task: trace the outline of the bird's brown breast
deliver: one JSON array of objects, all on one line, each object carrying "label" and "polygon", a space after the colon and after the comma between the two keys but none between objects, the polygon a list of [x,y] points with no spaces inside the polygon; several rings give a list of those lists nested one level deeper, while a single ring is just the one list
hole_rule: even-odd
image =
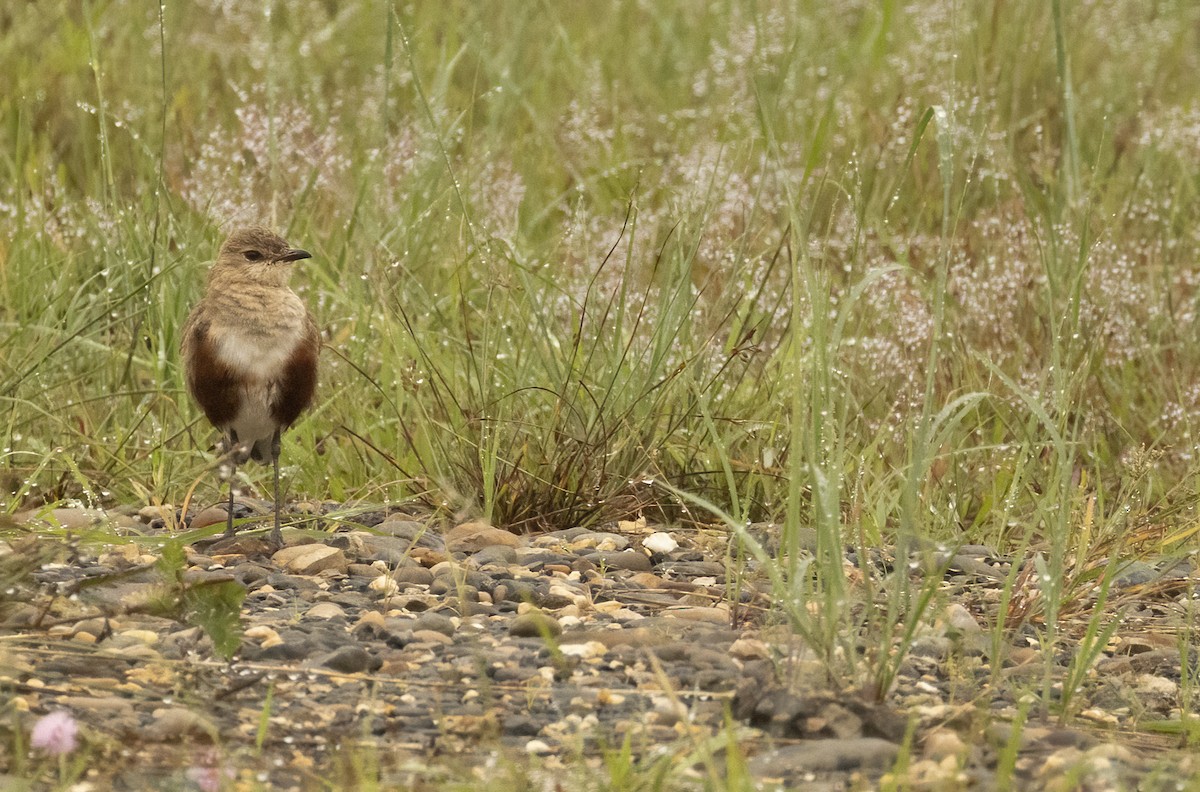
[{"label": "bird's brown breast", "polygon": [[268,430],[264,422],[274,423],[271,429],[288,427],[311,402],[315,392],[320,341],[319,332],[311,316],[305,310],[297,324],[277,317],[261,322],[247,322],[245,317],[233,316],[234,322],[222,321],[222,312],[203,302],[188,320],[183,341],[183,351],[188,388],[213,425],[225,430],[240,422],[252,421],[255,435]]}]

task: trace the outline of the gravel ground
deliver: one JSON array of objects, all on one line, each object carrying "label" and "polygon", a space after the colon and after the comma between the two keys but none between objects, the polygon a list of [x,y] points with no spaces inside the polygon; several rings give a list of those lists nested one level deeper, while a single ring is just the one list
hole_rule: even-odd
[{"label": "gravel ground", "polygon": [[[82,725],[93,789],[205,789],[244,780],[277,789],[328,789],[322,780],[373,767],[387,788],[427,788],[447,780],[494,778],[498,767],[520,767],[549,790],[573,773],[594,770],[627,739],[638,767],[667,761],[682,781],[725,775],[729,728],[761,789],[874,789],[891,774],[921,789],[994,788],[998,768],[1011,761],[1019,788],[1174,789],[1200,783],[1200,762],[1186,749],[1181,719],[1196,692],[1198,636],[1189,602],[1199,578],[1194,559],[1134,563],[1120,573],[1105,607],[1120,623],[1070,701],[1074,719],[1041,715],[1026,694],[1048,688],[1060,697],[1091,612],[1081,607],[1061,620],[1071,637],[1052,665],[1045,662],[1035,621],[1000,633],[991,629],[1012,562],[981,546],[921,553],[935,561],[938,593],[885,696],[840,687],[784,623],[754,562],[734,563],[727,533],[638,522],[519,536],[474,521],[450,526],[383,506],[357,515],[355,528],[321,519],[329,504],[301,504],[307,530],[285,529],[286,547],[273,553],[253,531],[191,544],[177,588],[195,590],[234,581],[247,592],[241,607],[242,644],[230,663],[219,658],[205,632],[165,613],[159,545],[145,538],[167,535],[159,509],[126,515],[62,509],[43,517],[84,538],[102,518],[107,536],[127,536],[96,552],[94,542],[31,537],[32,515],[18,515],[0,543],[0,686],[6,693],[9,731],[53,710],[69,710]],[[192,516],[192,529],[224,522],[224,511],[211,509]],[[893,558],[881,550],[867,562],[891,576]],[[5,739],[0,759],[11,768],[19,740]],[[853,551],[846,558],[850,581],[861,581]],[[754,530],[769,547],[777,533],[765,524]],[[928,565],[913,563],[906,574],[919,584]],[[262,511],[264,504],[245,500],[239,511]],[[1009,614],[1025,606],[1020,585]]]}]

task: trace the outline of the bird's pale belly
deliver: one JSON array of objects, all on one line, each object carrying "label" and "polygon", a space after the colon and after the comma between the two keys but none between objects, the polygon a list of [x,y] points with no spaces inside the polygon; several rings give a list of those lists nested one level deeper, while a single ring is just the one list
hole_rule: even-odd
[{"label": "bird's pale belly", "polygon": [[218,360],[239,374],[268,380],[277,378],[303,337],[303,326],[281,328],[274,332],[249,334],[235,330],[226,330],[217,334],[216,356]]}]

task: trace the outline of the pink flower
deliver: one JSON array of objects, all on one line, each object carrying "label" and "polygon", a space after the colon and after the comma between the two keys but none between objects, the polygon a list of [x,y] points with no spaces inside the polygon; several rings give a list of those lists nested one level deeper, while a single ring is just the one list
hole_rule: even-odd
[{"label": "pink flower", "polygon": [[45,715],[36,722],[33,728],[30,742],[31,746],[51,755],[62,755],[72,752],[77,746],[78,724],[68,711],[58,710]]},{"label": "pink flower", "polygon": [[235,775],[232,768],[222,766],[218,756],[215,751],[210,751],[202,755],[196,765],[189,768],[185,773],[186,777],[197,785],[204,792],[219,792],[225,779],[233,779]]}]

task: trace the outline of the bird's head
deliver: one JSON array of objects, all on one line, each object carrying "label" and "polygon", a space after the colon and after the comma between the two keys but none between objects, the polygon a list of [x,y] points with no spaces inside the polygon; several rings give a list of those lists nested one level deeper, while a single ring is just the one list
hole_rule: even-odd
[{"label": "bird's head", "polygon": [[255,226],[236,230],[225,240],[219,251],[214,272],[220,271],[227,277],[235,274],[238,279],[251,279],[261,283],[286,285],[293,269],[290,265],[300,260],[311,258],[311,254],[304,250],[292,247],[281,237],[269,229]]}]

